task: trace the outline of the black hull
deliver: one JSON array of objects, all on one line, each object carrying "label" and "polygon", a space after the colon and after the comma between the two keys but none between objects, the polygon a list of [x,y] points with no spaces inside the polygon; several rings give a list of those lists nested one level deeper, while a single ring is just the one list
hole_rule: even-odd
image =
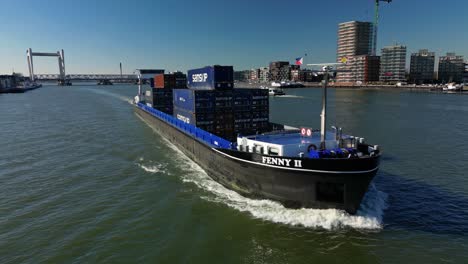
[{"label": "black hull", "polygon": [[227,188],[235,191],[246,197],[261,199],[270,199],[280,202],[287,207],[296,208],[304,207],[325,209],[330,208],[342,209],[352,214],[356,212],[360,205],[361,201],[378,169],[380,155],[373,157],[361,159],[322,159],[318,160],[306,159],[301,159],[301,168],[282,167],[269,165],[261,162],[269,156],[232,150],[214,148],[198,140],[135,106],[135,112],[154,129],[174,144],[186,155],[204,169],[211,178]]},{"label": "black hull", "polygon": [[39,86],[38,86],[27,88],[12,88],[1,90],[0,89],[0,93],[24,93],[28,91],[34,90],[39,88],[43,86],[41,85]]}]

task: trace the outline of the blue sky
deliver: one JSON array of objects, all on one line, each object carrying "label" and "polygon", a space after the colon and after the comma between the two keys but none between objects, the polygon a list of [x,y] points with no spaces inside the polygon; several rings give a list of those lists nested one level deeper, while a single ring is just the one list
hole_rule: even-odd
[{"label": "blue sky", "polygon": [[[27,74],[26,49],[30,47],[34,51],[53,52],[64,48],[67,73],[118,73],[119,61],[123,63],[124,72],[130,73],[136,68],[164,68],[168,70],[183,70],[213,64],[233,65],[238,70],[263,66],[274,60],[293,60],[307,52],[305,63],[316,63],[334,61],[336,56],[337,23],[353,20],[372,21],[374,14],[374,0],[332,0],[322,1],[300,0],[289,1],[269,0],[237,0],[233,1],[215,0],[115,1],[107,0],[50,0],[46,1],[0,0],[0,73],[10,73],[12,69]],[[381,3],[381,13],[378,48],[398,42],[408,47],[408,53],[427,48],[439,55],[452,51],[468,58],[468,23],[465,17],[468,10],[468,1],[460,0],[437,1],[433,0],[394,0],[392,4]],[[58,73],[58,67],[55,58],[35,58],[35,73]]]}]

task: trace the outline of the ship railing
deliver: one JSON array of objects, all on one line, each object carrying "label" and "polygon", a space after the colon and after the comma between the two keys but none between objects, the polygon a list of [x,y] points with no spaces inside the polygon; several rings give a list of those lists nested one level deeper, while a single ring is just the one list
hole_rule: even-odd
[{"label": "ship railing", "polygon": [[159,119],[163,120],[167,123],[177,128],[181,131],[204,142],[213,147],[216,147],[228,149],[235,149],[234,143],[218,136],[212,134],[204,130],[182,121],[170,115],[153,108],[145,105],[141,103],[138,103],[137,106],[153,116]]}]

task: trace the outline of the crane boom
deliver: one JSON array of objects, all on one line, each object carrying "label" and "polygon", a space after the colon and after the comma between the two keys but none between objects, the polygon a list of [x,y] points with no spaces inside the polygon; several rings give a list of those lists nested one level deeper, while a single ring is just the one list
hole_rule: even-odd
[{"label": "crane boom", "polygon": [[379,5],[380,1],[389,3],[393,1],[391,0],[375,0],[375,12],[373,36],[372,54],[374,57],[377,53],[377,35],[378,29],[379,11]]}]

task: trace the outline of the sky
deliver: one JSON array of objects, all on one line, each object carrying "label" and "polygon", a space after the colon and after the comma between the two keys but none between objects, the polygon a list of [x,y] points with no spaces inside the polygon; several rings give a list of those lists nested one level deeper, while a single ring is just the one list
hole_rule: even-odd
[{"label": "sky", "polygon": [[[121,61],[124,73],[131,73],[138,68],[163,68],[169,71],[190,69],[214,64],[233,65],[236,71],[266,66],[272,61],[283,60],[293,62],[296,57],[307,55],[303,63],[317,63],[332,62],[336,60],[338,23],[355,20],[374,21],[374,0],[329,0],[323,1],[301,0],[286,1],[272,0],[164,0],[136,0],[132,1],[120,0],[0,0],[0,74],[15,72],[27,73],[26,50],[31,47],[34,52],[55,52],[64,48],[67,74],[88,73],[118,73]],[[437,56],[453,51],[468,58],[468,35],[466,15],[468,8],[468,1],[462,0],[395,0],[389,4],[381,1],[378,49],[396,43],[407,46],[408,54],[423,48],[436,52]],[[34,59],[35,73],[58,73],[57,58],[39,57]]]}]

